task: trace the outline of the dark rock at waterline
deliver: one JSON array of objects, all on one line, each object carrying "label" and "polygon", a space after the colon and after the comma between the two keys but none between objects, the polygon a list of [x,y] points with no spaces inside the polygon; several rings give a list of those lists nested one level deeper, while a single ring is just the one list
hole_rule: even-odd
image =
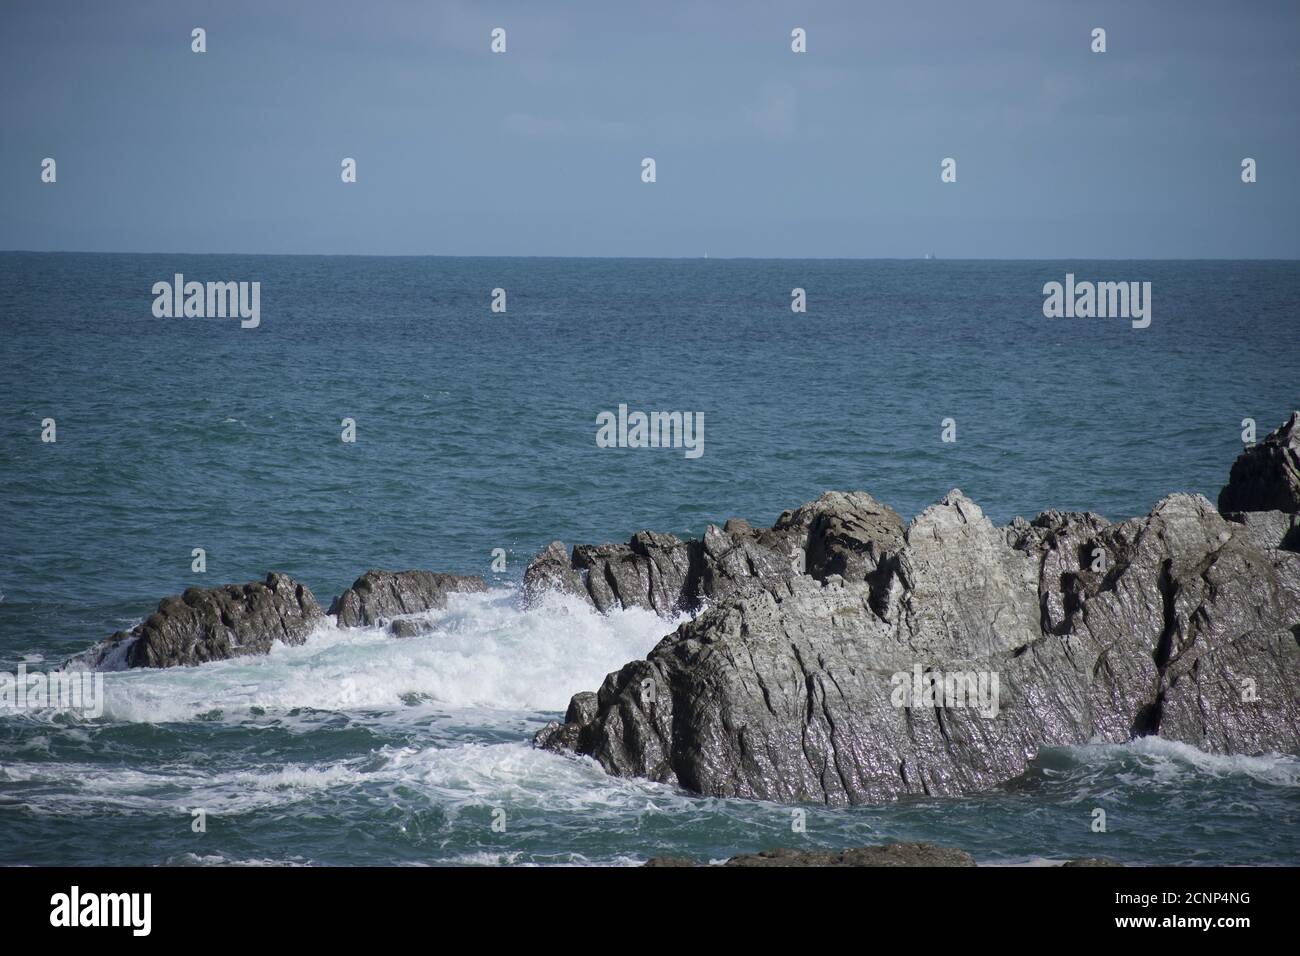
[{"label": "dark rock at waterline", "polygon": [[[902,842],[883,845],[839,850],[801,850],[781,848],[733,856],[722,865],[730,867],[975,867],[976,863],[973,857],[961,850],[918,842]],[[686,867],[698,865],[692,860],[676,857],[651,858],[643,865],[649,867]]]},{"label": "dark rock at waterline", "polygon": [[1066,861],[1062,866],[1068,868],[1096,868],[1123,867],[1123,864],[1104,858],[1089,857]]},{"label": "dark rock at waterline", "polygon": [[[609,675],[596,693],[575,698],[564,723],[552,723],[537,734],[538,745],[593,756],[609,773],[675,783],[699,794],[840,805],[880,802],[911,794],[954,794],[987,789],[1020,775],[1041,748],[1157,734],[1216,753],[1295,751],[1300,743],[1300,554],[1282,548],[1292,525],[1281,517],[1230,521],[1201,496],[1178,494],[1162,500],[1148,516],[1115,523],[1091,514],[1049,512],[999,529],[956,490],[904,527],[895,514],[866,495],[831,495],[781,516],[774,528],[727,536],[731,549],[756,548],[771,560],[728,564],[693,556],[685,582],[728,581],[738,586],[677,590],[682,605],[709,596],[714,606],[661,641],[646,658]],[[611,594],[586,587],[595,606],[644,604],[637,574],[605,571]],[[630,545],[573,550],[578,555],[648,567]],[[901,698],[907,685],[929,683],[929,675],[947,675],[948,699]],[[703,541],[680,545],[707,553],[724,533],[711,526]],[[791,573],[764,573],[781,558]]]},{"label": "dark rock at waterline", "polygon": [[[108,669],[189,665],[268,652],[275,643],[301,644],[326,617],[309,588],[284,574],[273,571],[265,581],[214,588],[191,588],[178,597],[165,598],[151,617],[130,631],[120,631],[63,665]],[[488,586],[482,577],[431,573],[423,571],[391,572],[369,571],[331,604],[329,613],[337,614],[340,627],[387,623],[393,636],[404,637],[427,633],[430,627],[426,622],[398,617],[444,607],[451,592],[485,592]]]},{"label": "dark rock at waterline", "polygon": [[1294,514],[1300,511],[1300,411],[1295,411],[1283,425],[1256,444],[1242,452],[1232,466],[1228,483],[1219,493],[1218,504],[1220,512],[1248,512],[1277,511]]},{"label": "dark rock at waterline", "polygon": [[[735,856],[724,862],[723,866],[762,867],[973,867],[978,865],[971,855],[958,849],[918,842],[904,842],[876,846],[838,850],[799,850],[783,848]],[[688,867],[709,866],[684,857],[654,857],[643,863],[644,867]],[[1103,858],[1079,858],[1058,865],[1067,868],[1090,867],[1124,867],[1119,863]]]},{"label": "dark rock at waterline", "polygon": [[419,636],[433,632],[436,628],[431,622],[411,619],[398,619],[390,622],[387,629],[392,636],[402,638]]},{"label": "dark rock at waterline", "polygon": [[927,843],[895,843],[837,851],[777,849],[731,857],[724,866],[760,867],[781,866],[814,867],[832,866],[839,867],[975,867],[976,863],[973,857],[963,851]]},{"label": "dark rock at waterline", "polygon": [[684,541],[673,535],[642,531],[625,544],[579,545],[568,552],[560,541],[553,542],[528,565],[524,579],[526,596],[531,601],[552,590],[577,596],[602,613],[613,608],[641,607],[666,615],[698,609],[703,603],[778,590],[804,572],[820,580],[835,573],[848,580],[861,580],[877,571],[880,557],[900,540],[904,528],[898,515],[864,493],[829,492],[817,500],[781,515],[772,528],[754,529],[744,519],[733,518],[722,528],[709,524],[702,538]]},{"label": "dark rock at waterline", "polygon": [[[459,592],[484,592],[489,588],[481,576],[465,576],[416,570],[397,572],[372,570],[365,573],[331,603],[329,613],[337,616],[338,626],[349,627],[377,625],[397,617],[446,607],[448,594]],[[417,624],[403,624],[399,636],[421,632]]]},{"label": "dark rock at waterline", "polygon": [[286,575],[272,571],[264,581],[213,588],[190,588],[178,597],[164,598],[150,617],[130,631],[120,631],[68,663],[85,667],[111,669],[189,665],[268,652],[277,641],[293,645],[304,643],[312,630],[326,618],[309,588]]},{"label": "dark rock at waterline", "polygon": [[645,867],[667,868],[672,867],[695,867],[699,865],[693,860],[680,857],[656,857],[648,860],[642,865]]}]

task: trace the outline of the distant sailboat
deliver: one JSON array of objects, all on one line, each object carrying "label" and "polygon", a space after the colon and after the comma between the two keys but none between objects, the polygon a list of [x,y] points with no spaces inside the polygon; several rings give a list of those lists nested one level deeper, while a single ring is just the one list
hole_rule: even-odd
[{"label": "distant sailboat", "polygon": [[933,253],[926,253],[924,257],[925,260],[932,260],[935,258]]}]

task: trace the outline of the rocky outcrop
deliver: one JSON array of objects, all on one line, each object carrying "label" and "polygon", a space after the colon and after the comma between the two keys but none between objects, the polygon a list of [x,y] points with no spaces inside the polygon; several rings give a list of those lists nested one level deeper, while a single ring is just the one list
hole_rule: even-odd
[{"label": "rocky outcrop", "polygon": [[178,597],[164,598],[151,616],[130,631],[119,631],[66,665],[107,670],[143,667],[166,667],[197,664],[253,654],[266,654],[277,641],[292,645],[304,643],[312,630],[326,619],[310,589],[286,575],[272,571],[264,581],[213,588],[190,588]]},{"label": "rocky outcrop", "polygon": [[[957,849],[919,842],[902,842],[889,844],[841,850],[799,850],[783,848],[730,857],[722,866],[763,867],[973,867],[978,865],[970,854]],[[684,857],[655,857],[644,862],[644,867],[691,867],[706,865]],[[1102,858],[1082,858],[1054,864],[1063,867],[1120,867],[1124,865]]]},{"label": "rocky outcrop", "polygon": [[[687,600],[709,597],[713,606],[663,639],[647,657],[609,675],[597,692],[575,695],[563,723],[553,722],[536,735],[539,746],[591,755],[611,774],[671,782],[700,794],[841,805],[881,802],[912,794],[953,794],[983,790],[1017,777],[1042,747],[1158,734],[1214,752],[1296,751],[1300,743],[1300,554],[1290,549],[1288,516],[1223,516],[1201,495],[1172,494],[1145,517],[1114,523],[1094,514],[1048,512],[998,529],[958,490],[902,526],[896,515],[866,495],[830,495],[783,515],[770,530],[710,528],[699,547],[707,554],[710,536],[786,559],[789,573],[718,576],[758,586],[675,591]],[[597,608],[637,602],[643,591],[615,571],[602,579],[619,583],[598,600],[589,579],[582,584]],[[635,563],[639,553],[629,546],[581,551]],[[682,580],[704,582],[710,566],[701,556]],[[561,548],[543,555],[559,571]],[[579,548],[569,568],[579,570]]]},{"label": "rocky outcrop", "polygon": [[1106,868],[1123,867],[1124,865],[1105,858],[1090,857],[1071,860],[1067,861],[1061,865],[1066,868]]},{"label": "rocky outcrop", "polygon": [[1224,513],[1277,511],[1294,514],[1300,511],[1300,411],[1294,411],[1286,423],[1257,443],[1243,451],[1231,468],[1228,484],[1221,490],[1218,500],[1219,510]]},{"label": "rocky outcrop", "polygon": [[489,588],[481,576],[465,576],[416,570],[397,572],[372,570],[365,573],[331,603],[329,613],[336,616],[340,627],[370,626],[390,623],[390,631],[396,636],[412,636],[424,630],[418,622],[392,620],[403,615],[411,615],[446,607],[449,594],[459,592],[484,592]]},{"label": "rocky outcrop", "polygon": [[[178,597],[165,598],[153,615],[130,631],[119,631],[62,666],[103,670],[190,665],[268,652],[275,643],[300,644],[327,618],[308,587],[283,574],[273,572],[262,582],[211,588],[190,588]],[[337,615],[339,627],[386,624],[393,635],[403,637],[426,633],[429,623],[400,617],[447,606],[447,596],[454,592],[480,592],[488,590],[484,578],[418,571],[394,572],[368,571],[330,605],[329,613]]]},{"label": "rocky outcrop", "polygon": [[667,616],[683,611],[692,612],[721,600],[777,590],[802,573],[821,579],[833,574],[859,581],[876,572],[881,555],[899,542],[904,528],[898,515],[866,494],[829,492],[818,500],[783,514],[771,528],[753,530],[743,519],[733,518],[722,528],[709,524],[702,538],[684,541],[673,535],[641,531],[626,544],[580,545],[568,552],[560,541],[553,542],[528,565],[524,579],[526,598],[534,600],[547,591],[556,590],[578,596],[599,611],[631,607],[650,609]]},{"label": "rocky outcrop", "polygon": [[[973,867],[977,865],[973,857],[961,850],[921,842],[900,842],[885,845],[839,850],[800,850],[781,848],[734,856],[722,865],[736,867]],[[677,866],[695,866],[695,862],[684,858],[662,857],[649,859],[644,865],[650,867]]]}]

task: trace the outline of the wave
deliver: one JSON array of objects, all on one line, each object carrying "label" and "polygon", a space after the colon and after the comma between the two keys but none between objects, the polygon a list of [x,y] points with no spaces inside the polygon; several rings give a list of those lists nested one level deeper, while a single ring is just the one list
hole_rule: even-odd
[{"label": "wave", "polygon": [[1079,797],[1095,798],[1099,787],[1131,786],[1154,789],[1179,788],[1231,778],[1245,778],[1261,785],[1285,788],[1300,788],[1300,756],[1274,752],[1252,755],[1210,753],[1188,744],[1151,735],[1121,744],[1097,743],[1074,746],[1044,748],[1023,779],[1030,781],[1067,780],[1079,786]]},{"label": "wave", "polygon": [[551,593],[538,606],[522,609],[515,588],[498,588],[482,594],[452,594],[447,608],[416,616],[433,629],[417,637],[396,638],[379,628],[338,628],[331,619],[299,646],[276,645],[270,654],[186,667],[105,673],[104,715],[109,721],[157,723],[198,720],[241,721],[267,713],[384,711],[412,718],[436,711],[475,709],[534,713],[563,711],[574,691],[598,687],[606,674],[645,654],[677,624],[646,610],[624,609],[601,615],[576,598]]}]

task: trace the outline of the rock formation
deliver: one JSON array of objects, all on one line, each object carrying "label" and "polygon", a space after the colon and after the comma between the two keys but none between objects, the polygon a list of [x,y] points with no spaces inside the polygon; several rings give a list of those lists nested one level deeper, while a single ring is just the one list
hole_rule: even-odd
[{"label": "rock formation", "polygon": [[164,598],[151,616],[130,631],[119,631],[66,664],[108,670],[141,667],[166,667],[197,664],[252,654],[266,654],[277,641],[292,645],[304,643],[313,629],[324,620],[324,614],[308,587],[286,575],[272,571],[264,581],[213,588],[190,588],[178,597]]},{"label": "rock formation", "polygon": [[1300,512],[1300,410],[1292,413],[1288,421],[1260,442],[1245,450],[1232,465],[1228,484],[1220,492],[1218,503],[1221,513],[1263,511]]},{"label": "rock formation", "polygon": [[680,611],[695,611],[704,603],[766,591],[803,573],[859,576],[873,571],[885,547],[896,545],[904,530],[899,516],[864,493],[828,492],[816,501],[782,514],[770,529],[753,529],[742,519],[732,518],[722,529],[710,524],[701,540],[682,541],[673,535],[642,531],[624,545],[578,546],[568,553],[561,542],[553,542],[529,564],[524,577],[525,593],[530,599],[551,588],[579,596],[601,612],[618,607],[642,607],[669,616]]},{"label": "rock formation", "polygon": [[[734,856],[720,865],[744,867],[973,867],[978,865],[971,855],[961,850],[922,842],[900,842],[881,845],[839,850],[801,850],[781,848]],[[643,863],[644,867],[693,867],[704,865],[683,857],[654,857]],[[1124,865],[1102,858],[1080,858],[1055,864],[1064,867],[1120,867]]]},{"label": "rock formation", "polygon": [[865,494],[827,494],[760,531],[732,521],[688,543],[642,532],[627,545],[575,548],[567,564],[562,546],[552,545],[530,567],[525,580],[586,595],[596,608],[636,605],[659,609],[712,605],[659,643],[647,657],[609,675],[597,692],[575,695],[562,724],[553,722],[536,735],[539,746],[591,755],[611,774],[671,782],[705,795],[848,804],[875,803],[910,794],[955,794],[986,789],[1020,775],[1041,747],[1159,735],[1220,754],[1300,748],[1300,548],[1296,547],[1296,516],[1276,512],[1222,515],[1201,495],[1171,494],[1144,517],[1113,523],[1095,514],[1049,512],[998,529],[957,490],[904,526],[895,514]]},{"label": "rock formation", "polygon": [[416,570],[396,572],[370,570],[365,573],[331,603],[329,613],[336,616],[340,627],[370,626],[388,623],[390,632],[397,636],[412,636],[424,631],[418,622],[392,619],[446,607],[448,595],[454,592],[483,592],[488,589],[485,580],[478,576],[464,576]]},{"label": "rock formation", "polygon": [[[973,857],[961,850],[920,842],[900,842],[888,844],[841,850],[799,850],[783,848],[733,856],[723,866],[756,867],[972,867],[977,865]],[[647,860],[644,867],[695,866],[695,861],[674,857],[660,857]]]},{"label": "rock formation", "polygon": [[[190,588],[178,597],[163,598],[154,614],[130,631],[119,631],[62,666],[105,670],[192,665],[269,651],[275,643],[300,644],[327,618],[307,586],[274,571],[262,582],[211,588]],[[328,613],[337,615],[339,626],[348,627],[387,624],[391,633],[398,637],[412,636],[428,630],[423,622],[399,617],[445,607],[449,593],[487,591],[484,578],[416,571],[394,572],[368,571],[332,603]]]}]

